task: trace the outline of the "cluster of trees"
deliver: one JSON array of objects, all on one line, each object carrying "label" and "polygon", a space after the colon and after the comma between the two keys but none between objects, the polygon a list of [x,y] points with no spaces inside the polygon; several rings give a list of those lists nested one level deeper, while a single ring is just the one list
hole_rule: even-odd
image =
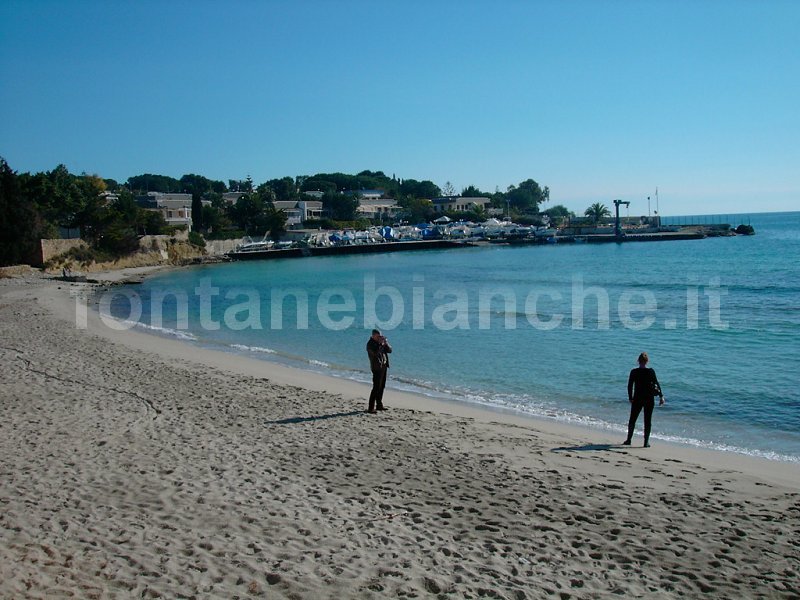
[{"label": "cluster of trees", "polygon": [[[145,174],[131,177],[122,185],[115,183],[118,189],[140,196],[151,192],[192,194],[192,230],[211,236],[223,236],[241,237],[244,233],[262,235],[267,232],[277,239],[285,231],[286,215],[275,208],[273,202],[278,198],[267,184],[256,187],[250,178],[243,180],[229,180],[228,184],[218,180],[212,180],[198,174],[187,174],[178,179],[162,175]],[[223,194],[229,191],[241,192],[242,196],[232,205],[224,201]]]},{"label": "cluster of trees", "polygon": [[[272,200],[298,200],[305,191],[322,192],[323,208],[333,219],[347,221],[355,219],[358,206],[358,192],[365,190],[382,190],[386,198],[394,199],[404,210],[403,217],[412,222],[427,220],[434,216],[432,199],[440,197],[488,197],[494,207],[508,211],[512,217],[534,216],[539,214],[541,205],[549,200],[549,187],[542,187],[532,179],[528,179],[517,185],[512,185],[505,191],[484,192],[474,186],[467,186],[459,195],[448,181],[441,187],[429,180],[401,179],[394,175],[390,177],[383,172],[365,170],[355,175],[340,173],[320,173],[310,176],[286,177],[268,181],[255,188],[256,192],[271,194]],[[232,191],[252,192],[253,188],[251,181],[240,182],[231,180],[228,185]],[[485,217],[485,215],[470,215],[476,217]]]},{"label": "cluster of trees", "polygon": [[[576,215],[561,204],[540,212],[540,205],[549,200],[549,189],[530,179],[509,187],[506,192],[484,192],[472,185],[465,188],[458,195],[449,181],[441,188],[427,180],[389,178],[382,172],[363,171],[356,175],[337,173],[321,173],[313,176],[285,177],[267,181],[255,187],[251,178],[243,180],[229,180],[227,187],[223,182],[210,180],[200,175],[185,175],[179,179],[149,174],[129,178],[124,189],[140,192],[153,191],[191,193],[193,198],[194,229],[207,233],[235,229],[246,233],[262,235],[267,232],[277,240],[285,230],[286,217],[273,206],[275,201],[295,201],[309,198],[304,193],[311,191],[322,192],[323,208],[331,224],[358,221],[359,192],[366,190],[382,190],[385,197],[396,200],[403,209],[401,217],[412,222],[428,221],[436,217],[431,199],[441,197],[489,197],[492,207],[501,209],[518,223],[541,223],[541,215],[547,215],[553,222],[561,222]],[[597,223],[611,214],[608,208],[599,202],[587,208],[584,214]],[[477,210],[448,214],[452,217],[476,221],[484,220],[487,215]],[[245,194],[233,205],[225,204],[221,195],[230,190]],[[202,205],[201,200],[210,200],[212,206]]]},{"label": "cluster of trees", "polygon": [[0,264],[6,265],[27,262],[34,254],[41,238],[59,238],[59,229],[72,229],[80,231],[81,237],[102,253],[113,257],[128,253],[138,248],[138,235],[161,232],[168,226],[160,214],[140,208],[129,191],[124,190],[110,203],[103,194],[108,188],[108,182],[95,175],[72,175],[62,164],[49,172],[19,174],[12,170],[5,160],[0,157]]},{"label": "cluster of trees", "polygon": [[[345,215],[354,213],[357,203],[351,207],[341,200],[342,191],[383,190],[385,197],[394,199],[403,210],[402,218],[412,222],[426,221],[436,216],[431,200],[440,197],[488,197],[492,207],[501,209],[513,218],[524,221],[526,217],[534,219],[540,215],[540,205],[549,200],[549,187],[542,187],[532,179],[528,179],[517,185],[512,185],[505,191],[485,192],[472,185],[464,188],[459,195],[449,181],[441,188],[429,180],[401,179],[394,175],[390,177],[381,171],[362,171],[355,176],[341,173],[321,173],[313,176],[296,178],[296,188],[298,192],[311,191],[320,191],[324,193],[323,204],[326,210],[337,208]],[[477,210],[448,215],[455,218],[478,220],[484,219],[486,215]]]},{"label": "cluster of trees", "polygon": [[[276,178],[257,185],[251,179],[220,181],[189,173],[177,179],[166,175],[146,174],[129,177],[124,183],[87,174],[73,175],[61,164],[51,171],[33,174],[16,172],[0,157],[0,263],[7,264],[23,262],[30,256],[40,238],[58,237],[60,227],[79,230],[82,238],[101,251],[116,256],[136,249],[140,235],[171,233],[170,229],[160,213],[140,208],[135,197],[152,192],[192,194],[193,230],[212,237],[237,237],[245,234],[261,236],[267,233],[276,239],[285,232],[286,214],[275,207],[275,202],[308,199],[304,192],[320,191],[327,224],[358,221],[359,193],[365,190],[383,190],[384,197],[394,199],[402,209],[401,218],[413,222],[427,221],[436,216],[431,199],[458,195],[449,181],[441,188],[429,180],[402,179],[382,172],[365,170],[355,175],[340,173],[320,173],[310,176]],[[555,220],[572,214],[562,206],[555,206],[541,213],[540,206],[549,200],[549,189],[529,178],[505,191],[484,192],[472,185],[461,190],[461,197],[489,197],[491,204],[519,222],[536,222],[545,213]],[[487,218],[480,210],[448,216],[476,220]],[[240,196],[233,205],[222,197],[226,192],[240,192]],[[113,192],[112,201],[105,192]]]}]

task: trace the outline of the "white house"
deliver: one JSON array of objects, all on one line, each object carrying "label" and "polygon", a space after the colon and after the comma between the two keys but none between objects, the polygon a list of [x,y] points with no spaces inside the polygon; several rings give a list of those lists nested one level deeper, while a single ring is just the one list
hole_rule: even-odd
[{"label": "white house", "polygon": [[275,208],[283,211],[287,216],[287,227],[300,227],[304,221],[311,219],[317,219],[322,217],[322,202],[314,200],[305,200],[293,201],[275,201],[273,204]]},{"label": "white house", "polygon": [[433,207],[436,212],[461,212],[470,211],[478,209],[487,209],[491,202],[490,198],[484,197],[460,197],[454,196],[452,197],[441,197],[432,200]]},{"label": "white house", "polygon": [[320,219],[323,215],[323,203],[318,200],[299,200],[297,205],[301,212],[301,216],[303,221],[311,219]]},{"label": "white house", "polygon": [[297,201],[274,201],[273,204],[275,208],[284,212],[288,218],[286,223],[287,227],[299,226],[302,222],[301,210],[297,206]]},{"label": "white house", "polygon": [[373,190],[347,190],[341,193],[350,196],[358,196],[362,200],[377,200],[383,198],[385,191],[380,189]]},{"label": "white house", "polygon": [[141,196],[137,198],[137,203],[144,208],[160,212],[168,224],[174,226],[186,225],[191,231],[192,219],[192,194],[175,193],[148,192],[146,196]]},{"label": "white house", "polygon": [[373,219],[385,217],[392,218],[398,213],[400,208],[397,204],[396,200],[392,199],[366,199],[362,197],[359,201],[357,212],[368,218]]},{"label": "white house", "polygon": [[240,198],[246,194],[243,192],[226,192],[222,194],[222,196],[224,202],[230,205],[235,205]]},{"label": "white house", "polygon": [[103,200],[103,205],[107,205],[111,204],[115,202],[119,199],[119,195],[116,193],[108,191],[100,192],[100,196]]}]

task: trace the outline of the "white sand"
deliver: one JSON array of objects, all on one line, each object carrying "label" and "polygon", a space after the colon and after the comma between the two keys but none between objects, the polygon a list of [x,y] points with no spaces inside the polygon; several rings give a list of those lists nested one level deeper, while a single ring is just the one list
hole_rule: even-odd
[{"label": "white sand", "polygon": [[573,428],[387,391],[388,413],[365,415],[366,387],[130,331],[113,332],[91,316],[88,330],[76,330],[69,285],[33,278],[0,281],[0,597],[331,598],[432,597],[562,598],[648,597],[800,598],[800,470],[799,466],[660,444],[648,449],[619,447],[601,432]]}]

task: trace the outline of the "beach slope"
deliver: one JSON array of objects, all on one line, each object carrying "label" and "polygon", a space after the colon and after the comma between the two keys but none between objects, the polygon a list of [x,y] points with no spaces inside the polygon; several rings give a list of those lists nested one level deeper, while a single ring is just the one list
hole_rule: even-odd
[{"label": "beach slope", "polygon": [[91,316],[86,330],[76,329],[69,284],[30,277],[0,282],[0,597],[159,598],[356,598],[419,597],[572,598],[639,597],[797,598],[800,594],[800,475],[798,466],[670,447],[622,448],[595,432],[437,403],[387,390],[388,413],[364,414],[367,390],[357,384],[326,378],[137,333],[112,331]]}]

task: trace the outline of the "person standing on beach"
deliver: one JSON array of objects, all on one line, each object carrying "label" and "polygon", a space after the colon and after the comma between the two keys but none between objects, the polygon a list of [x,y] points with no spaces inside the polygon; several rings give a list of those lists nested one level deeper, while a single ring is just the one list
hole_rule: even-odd
[{"label": "person standing on beach", "polygon": [[375,413],[379,410],[381,411],[386,410],[382,401],[389,365],[389,359],[388,354],[393,351],[387,340],[378,329],[373,329],[371,336],[367,343],[366,348],[369,357],[373,380],[373,386],[369,397],[368,412]]},{"label": "person standing on beach", "polygon": [[651,429],[651,421],[654,408],[654,398],[657,394],[660,398],[659,405],[663,405],[665,400],[654,370],[646,366],[649,360],[647,353],[643,351],[638,358],[638,368],[631,369],[627,387],[628,395],[631,406],[627,437],[622,445],[630,445],[639,414],[644,410],[644,447],[650,447],[649,440]]}]

